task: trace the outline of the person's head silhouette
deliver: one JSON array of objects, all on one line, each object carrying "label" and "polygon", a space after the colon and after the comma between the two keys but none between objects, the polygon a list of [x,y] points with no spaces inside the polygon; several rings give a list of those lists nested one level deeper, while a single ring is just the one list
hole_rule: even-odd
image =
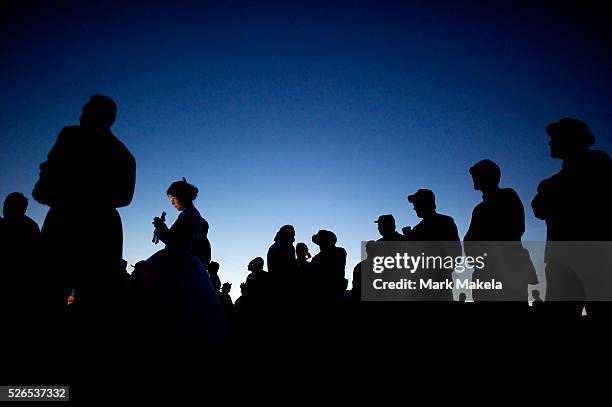
[{"label": "person's head silhouette", "polygon": [[226,282],[222,285],[221,292],[221,293],[225,294],[229,294],[229,293],[231,289],[231,283]]},{"label": "person's head silhouette", "polygon": [[337,237],[333,232],[325,230],[319,230],[316,234],[312,236],[312,241],[321,248],[319,250],[323,250],[335,247],[337,241]]},{"label": "person's head silhouette", "polygon": [[378,226],[378,231],[382,237],[388,237],[393,235],[396,231],[396,224],[393,215],[389,214],[380,215],[375,222]]},{"label": "person's head silhouette", "polygon": [[192,206],[195,199],[198,194],[198,188],[190,184],[184,178],[180,181],[177,181],[172,183],[168,189],[167,194],[173,207],[179,211],[182,211]]},{"label": "person's head silhouette", "polygon": [[219,271],[220,267],[219,263],[215,262],[216,261],[212,261],[208,264],[207,268],[209,273],[213,274],[217,274]]},{"label": "person's head silhouette", "polygon": [[484,193],[493,191],[498,187],[501,177],[501,171],[498,165],[489,159],[485,159],[478,162],[473,166],[469,170],[473,180],[474,189]]},{"label": "person's head silhouette", "polygon": [[377,242],[373,240],[372,240],[365,242],[365,252],[366,258],[371,258],[372,254],[373,255]]},{"label": "person's head silhouette", "polygon": [[459,295],[459,302],[466,302],[467,297],[466,294],[467,293],[461,292]]},{"label": "person's head silhouette", "polygon": [[5,199],[3,207],[3,216],[7,219],[16,219],[20,218],[24,216],[26,212],[28,204],[28,199],[22,194],[18,192],[13,192],[8,195]]},{"label": "person's head silhouette", "polygon": [[549,144],[551,157],[564,160],[578,155],[587,150],[590,146],[594,144],[595,140],[594,136],[589,129],[586,123],[576,119],[570,118],[563,118],[556,122],[550,123],[546,128],[546,132],[550,138]]},{"label": "person's head silhouette", "polygon": [[117,105],[110,97],[102,95],[93,95],[86,104],[82,107],[82,114],[80,118],[80,125],[89,128],[108,129],[114,124],[117,113]]},{"label": "person's head silhouette", "polygon": [[295,240],[295,230],[293,226],[291,225],[283,225],[279,230],[276,235],[274,239],[275,242],[292,244]]},{"label": "person's head silhouette", "polygon": [[305,261],[311,258],[311,253],[310,255],[309,250],[306,244],[302,242],[296,244],[296,253],[297,259],[301,261]]},{"label": "person's head silhouette", "polygon": [[540,299],[540,294],[539,290],[535,289],[533,290],[532,291],[532,296],[534,300],[540,300],[541,298]]},{"label": "person's head silhouette", "polygon": [[248,270],[252,272],[259,271],[263,270],[264,264],[264,259],[260,257],[256,257],[256,258],[250,261],[248,265]]},{"label": "person's head silhouette", "polygon": [[413,207],[416,213],[419,218],[424,218],[429,216],[435,213],[436,206],[435,201],[435,197],[434,193],[430,190],[426,189],[420,189],[415,193],[407,197],[408,201],[413,204]]}]

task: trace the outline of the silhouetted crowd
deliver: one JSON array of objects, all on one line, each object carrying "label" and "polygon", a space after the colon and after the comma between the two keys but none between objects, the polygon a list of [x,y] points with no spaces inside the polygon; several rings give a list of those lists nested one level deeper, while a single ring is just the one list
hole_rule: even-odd
[{"label": "silhouetted crowd", "polygon": [[[487,269],[488,277],[474,273],[472,279],[511,276],[512,283],[500,294],[477,289],[472,292],[473,304],[465,304],[465,292],[454,303],[452,290],[443,291],[432,301],[413,303],[381,303],[362,301],[362,269],[368,268],[369,256],[353,268],[351,291],[346,271],[347,250],[337,246],[337,238],[333,231],[321,230],[311,237],[319,252],[312,257],[307,243],[295,243],[296,232],[291,224],[280,227],[265,257],[250,260],[246,280],[240,286],[240,295],[234,303],[230,295],[231,283],[221,283],[221,265],[213,260],[208,234],[209,225],[194,205],[199,190],[184,178],[171,184],[166,193],[179,216],[172,226],[165,225],[165,214],[153,219],[154,241],[163,243],[165,247],[150,257],[135,264],[131,275],[122,254],[123,238],[121,219],[116,209],[130,204],[134,193],[136,162],[129,150],[110,132],[118,110],[112,98],[95,94],[83,107],[79,125],[63,128],[41,169],[31,197],[50,207],[41,230],[26,214],[28,199],[17,191],[6,196],[0,225],[1,307],[4,317],[16,322],[15,331],[34,332],[29,321],[38,320],[36,331],[113,332],[140,337],[185,337],[212,345],[281,332],[318,337],[361,327],[382,325],[395,317],[405,321],[441,321],[447,318],[504,318],[572,321],[578,319],[585,308],[590,319],[608,317],[609,302],[588,300],[581,278],[549,249],[546,254],[546,301],[533,289],[533,304],[529,306],[528,286],[538,284],[535,268],[521,240],[525,230],[524,206],[514,189],[500,187],[501,168],[489,159],[480,160],[469,169],[475,189],[482,192],[482,201],[473,210],[463,247],[453,218],[438,213],[434,192],[422,188],[407,197],[421,222],[398,232],[393,214],[381,215],[376,222],[381,238],[364,245],[368,254],[381,242],[405,241],[446,242],[444,254],[455,256],[480,252],[480,242],[508,242],[497,266]],[[551,157],[563,160],[562,170],[541,182],[531,205],[535,216],[547,224],[547,241],[612,241],[612,217],[611,206],[612,162],[606,152],[590,149],[595,140],[586,123],[566,117],[547,126]],[[451,277],[448,271],[436,270],[434,278],[440,281]],[[607,276],[612,270],[601,269],[598,275]]]}]

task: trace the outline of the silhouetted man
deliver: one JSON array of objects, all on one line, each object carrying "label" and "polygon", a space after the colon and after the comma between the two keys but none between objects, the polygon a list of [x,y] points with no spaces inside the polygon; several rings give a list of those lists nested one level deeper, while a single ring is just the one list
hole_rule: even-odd
[{"label": "silhouetted man", "polygon": [[365,245],[365,259],[360,262],[353,268],[352,285],[352,293],[351,297],[353,301],[357,302],[361,301],[362,293],[361,295],[362,279],[362,269],[365,268],[367,272],[371,273],[373,268],[372,254],[376,243],[373,241],[368,241]]},{"label": "silhouetted man", "polygon": [[400,241],[404,240],[404,236],[403,236],[396,231],[396,225],[394,217],[390,214],[385,214],[387,215],[382,215],[374,222],[378,224],[378,231],[382,237],[377,241]]},{"label": "silhouetted man", "polygon": [[[121,220],[116,208],[128,206],[133,198],[135,183],[135,160],[128,150],[112,133],[110,129],[116,119],[117,107],[113,100],[106,96],[95,95],[83,106],[80,125],[65,127],[60,133],[45,162],[40,165],[40,176],[32,195],[40,203],[50,207],[42,229],[42,237],[48,266],[49,288],[53,293],[54,300],[50,307],[56,311],[63,309],[67,289],[77,288],[76,295],[81,307],[93,306],[100,307],[102,303],[112,301],[111,287],[115,285],[122,266],[122,246],[123,240]],[[83,264],[90,266],[83,270]]]},{"label": "silhouetted man", "polygon": [[[612,183],[612,162],[606,152],[590,149],[596,140],[585,122],[571,118],[564,118],[547,126],[546,132],[550,137],[550,157],[563,160],[562,168],[559,172],[539,184],[537,194],[531,204],[536,217],[547,222],[547,242],[564,241],[612,241],[612,200],[610,190]],[[556,316],[572,318],[579,318],[582,307],[582,302],[586,296],[584,283],[588,283],[592,289],[597,289],[600,281],[606,281],[608,270],[595,270],[600,276],[592,276],[592,281],[582,281],[579,270],[567,264],[563,259],[564,254],[555,249],[555,244],[547,243],[545,256],[546,266],[545,270],[547,283],[546,298],[547,309],[551,308]],[[572,303],[555,303],[551,301],[575,301]],[[606,256],[602,252],[594,256]]]},{"label": "silhouetted man", "polygon": [[336,247],[337,240],[336,236],[333,232],[325,230],[319,230],[316,234],[312,236],[312,241],[319,246],[320,251],[312,260],[312,265],[316,276],[315,278],[317,289],[321,295],[320,299],[324,302],[332,302],[340,299],[344,292],[345,267],[347,254],[345,249],[340,247]]},{"label": "silhouetted man", "polygon": [[0,250],[2,254],[0,258],[0,297],[1,311],[6,313],[7,318],[14,321],[21,316],[36,317],[33,312],[39,311],[41,290],[43,286],[40,279],[41,271],[38,264],[40,243],[40,230],[37,224],[26,215],[28,200],[23,194],[14,191],[5,198],[3,209],[3,218],[0,218]]},{"label": "silhouetted man", "polygon": [[222,286],[220,293],[220,298],[224,311],[226,319],[232,321],[234,314],[234,305],[230,296],[229,293],[231,289],[231,284],[226,282]]},{"label": "silhouetted man", "polygon": [[[486,159],[478,162],[469,170],[473,180],[474,189],[482,192],[482,201],[474,208],[469,228],[464,238],[467,255],[475,257],[488,253],[487,266],[481,270],[474,270],[472,279],[490,280],[494,278],[503,283],[503,288],[500,292],[494,291],[474,290],[472,294],[475,301],[490,299],[518,301],[527,302],[528,296],[527,284],[537,284],[537,276],[528,254],[520,242],[525,229],[525,218],[523,205],[517,193],[512,188],[500,188],[501,171],[498,165],[490,160]],[[478,242],[505,242],[497,244],[482,245]],[[467,242],[477,242],[472,244]]]},{"label": "silhouetted man", "polygon": [[465,292],[461,292],[459,295],[458,300],[458,302],[466,302],[467,296]]},{"label": "silhouetted man", "polygon": [[[412,204],[417,216],[423,220],[411,229],[409,237],[411,241],[455,241],[459,242],[458,232],[454,220],[449,216],[436,213],[435,195],[431,190],[425,189],[420,189],[414,194],[408,196],[408,201]],[[461,254],[461,249],[460,244],[455,247],[455,252]]]},{"label": "silhouetted man", "polygon": [[[444,242],[439,245],[427,247],[428,255],[435,255],[444,257],[449,256],[455,258],[462,255],[462,250],[458,235],[458,231],[455,222],[450,216],[439,214],[436,211],[435,195],[431,190],[425,189],[419,189],[416,193],[408,196],[408,201],[412,204],[417,216],[423,220],[412,228],[405,228],[408,240],[412,241],[433,242]],[[428,273],[433,280],[440,282],[447,280],[452,280],[452,270],[438,269],[428,270]],[[453,301],[453,296],[452,289],[441,290],[437,293],[432,292],[428,294],[433,299],[448,301]]]}]

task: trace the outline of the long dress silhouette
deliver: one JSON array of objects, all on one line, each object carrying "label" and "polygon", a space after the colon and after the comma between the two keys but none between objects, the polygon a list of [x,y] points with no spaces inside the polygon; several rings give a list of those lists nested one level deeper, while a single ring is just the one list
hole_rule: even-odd
[{"label": "long dress silhouette", "polygon": [[155,275],[158,282],[160,307],[162,311],[161,324],[167,329],[169,334],[174,334],[198,337],[214,342],[221,340],[224,334],[225,324],[223,309],[217,293],[214,288],[204,264],[193,252],[193,248],[202,237],[203,229],[205,222],[198,211],[193,205],[189,205],[181,212],[173,225],[169,229],[164,225],[157,228],[159,239],[167,246],[146,260],[147,268]]}]

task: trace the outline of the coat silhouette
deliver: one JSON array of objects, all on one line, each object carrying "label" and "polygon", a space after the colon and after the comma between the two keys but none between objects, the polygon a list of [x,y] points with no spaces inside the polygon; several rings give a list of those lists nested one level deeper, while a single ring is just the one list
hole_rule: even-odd
[{"label": "coat silhouette", "polygon": [[32,196],[40,203],[50,207],[42,228],[42,242],[44,250],[44,263],[48,265],[48,288],[53,294],[48,307],[55,311],[62,310],[68,289],[76,288],[77,300],[81,306],[100,306],[110,298],[108,288],[114,286],[121,274],[123,237],[121,220],[116,208],[129,205],[133,196],[135,184],[135,160],[128,150],[110,131],[116,115],[116,104],[107,96],[95,95],[84,106],[79,125],[66,127],[62,129],[46,160],[40,167],[40,175]]}]

